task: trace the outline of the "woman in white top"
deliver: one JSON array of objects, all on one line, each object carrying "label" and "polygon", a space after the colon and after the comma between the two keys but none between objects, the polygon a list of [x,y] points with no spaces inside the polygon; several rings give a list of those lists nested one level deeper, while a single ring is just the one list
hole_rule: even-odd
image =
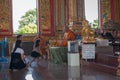
[{"label": "woman in white top", "polygon": [[26,64],[24,63],[25,57],[24,58],[25,54],[24,56],[24,51],[21,47],[22,40],[21,42],[21,40],[17,40],[15,44],[15,47],[12,51],[11,56],[10,69],[14,70],[12,69],[18,69],[18,70],[22,69],[26,67]]}]

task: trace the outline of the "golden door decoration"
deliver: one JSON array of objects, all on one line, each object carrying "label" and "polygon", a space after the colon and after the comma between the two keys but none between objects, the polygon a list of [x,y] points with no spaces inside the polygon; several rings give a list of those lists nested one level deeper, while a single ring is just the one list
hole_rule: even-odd
[{"label": "golden door decoration", "polygon": [[53,26],[54,21],[53,18],[54,20],[53,13],[54,13],[53,10],[53,0],[40,0],[40,12],[39,10],[40,14],[39,12],[40,16],[40,21],[39,19],[40,25],[40,30],[43,35],[53,35],[54,31],[54,24]]},{"label": "golden door decoration", "polygon": [[10,6],[11,0],[0,0],[0,36],[7,36],[12,35],[11,21],[10,18],[11,15],[10,14],[11,12],[10,11],[11,7],[10,9],[11,4]]},{"label": "golden door decoration", "polygon": [[111,3],[110,5],[110,0],[101,0],[101,6],[100,4],[101,8],[101,20],[102,22],[101,23],[102,25],[106,22],[111,19],[111,5],[110,7]]}]

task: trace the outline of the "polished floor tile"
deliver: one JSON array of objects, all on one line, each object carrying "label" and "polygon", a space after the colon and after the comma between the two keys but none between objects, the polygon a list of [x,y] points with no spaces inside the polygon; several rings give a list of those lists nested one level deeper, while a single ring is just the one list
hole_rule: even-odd
[{"label": "polished floor tile", "polygon": [[13,72],[9,70],[9,62],[7,63],[0,63],[0,80],[120,80],[120,77],[106,73],[105,73],[101,71],[97,71],[97,70],[90,67],[89,66],[90,63],[87,61],[83,61],[81,65],[79,66],[69,66],[66,64],[55,64],[50,61],[44,60],[41,59],[38,66],[36,63],[37,62],[33,62],[31,67],[28,68],[28,70],[24,69],[19,71],[13,71]]}]

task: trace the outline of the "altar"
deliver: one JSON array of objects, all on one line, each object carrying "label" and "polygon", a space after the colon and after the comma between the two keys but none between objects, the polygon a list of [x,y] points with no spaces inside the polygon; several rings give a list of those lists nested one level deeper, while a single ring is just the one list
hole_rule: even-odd
[{"label": "altar", "polygon": [[50,47],[50,60],[54,63],[58,64],[67,63],[67,51],[68,53],[67,47]]}]

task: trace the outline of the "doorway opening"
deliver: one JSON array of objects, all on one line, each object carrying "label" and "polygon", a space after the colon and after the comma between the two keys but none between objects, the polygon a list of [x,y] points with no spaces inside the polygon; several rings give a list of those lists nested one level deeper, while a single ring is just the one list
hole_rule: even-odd
[{"label": "doorway opening", "polygon": [[13,34],[32,34],[37,33],[37,1],[35,0],[12,0],[12,17],[13,21],[12,19],[13,29]]},{"label": "doorway opening", "polygon": [[99,16],[98,18],[99,12],[99,0],[85,0],[85,12],[86,18],[89,22],[91,26],[91,28],[98,29],[99,27],[99,18],[98,20]]}]

